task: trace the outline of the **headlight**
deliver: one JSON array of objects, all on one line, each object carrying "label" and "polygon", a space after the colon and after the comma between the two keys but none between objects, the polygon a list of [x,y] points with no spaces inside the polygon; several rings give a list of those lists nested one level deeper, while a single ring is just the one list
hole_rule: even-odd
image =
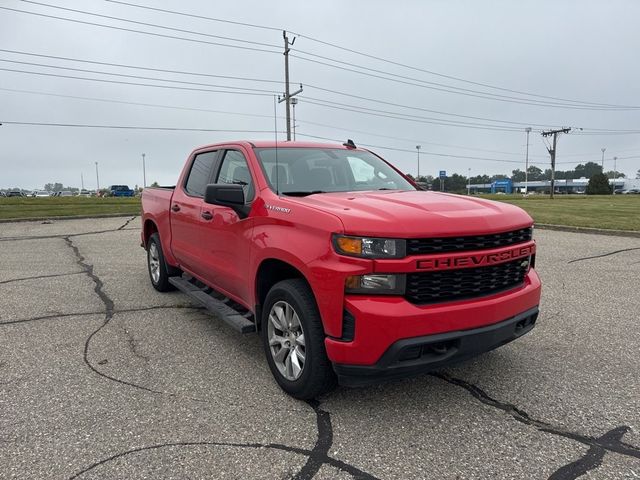
[{"label": "headlight", "polygon": [[338,235],[334,235],[333,240],[334,248],[340,254],[368,258],[403,258],[406,254],[406,244],[405,240],[380,238],[361,237]]},{"label": "headlight", "polygon": [[364,275],[348,276],[345,281],[345,293],[369,294],[401,295],[405,293],[406,276],[402,274],[366,274]]}]

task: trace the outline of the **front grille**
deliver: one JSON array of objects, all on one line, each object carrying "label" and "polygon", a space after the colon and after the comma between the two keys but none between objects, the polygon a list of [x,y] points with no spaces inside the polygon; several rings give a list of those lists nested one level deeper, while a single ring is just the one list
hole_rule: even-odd
[{"label": "front grille", "polygon": [[407,274],[406,291],[405,296],[411,303],[418,304],[438,303],[490,295],[517,287],[523,284],[525,276],[528,270],[528,263],[523,263],[528,259],[523,258],[516,260],[492,266],[430,272],[411,273]]},{"label": "front grille", "polygon": [[532,239],[532,228],[529,227],[508,232],[475,236],[427,238],[419,239],[407,239],[407,254],[411,255],[440,253],[487,249],[507,246],[528,241]]}]

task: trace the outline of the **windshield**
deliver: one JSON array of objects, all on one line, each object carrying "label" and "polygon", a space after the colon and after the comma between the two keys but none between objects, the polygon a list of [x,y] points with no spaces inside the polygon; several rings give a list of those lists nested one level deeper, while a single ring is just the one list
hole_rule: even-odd
[{"label": "windshield", "polygon": [[277,148],[277,164],[276,162],[276,148],[261,148],[255,149],[259,162],[273,190],[286,195],[304,195],[314,193],[377,190],[416,190],[413,186],[389,165],[378,157],[365,151],[317,148],[288,148]]}]

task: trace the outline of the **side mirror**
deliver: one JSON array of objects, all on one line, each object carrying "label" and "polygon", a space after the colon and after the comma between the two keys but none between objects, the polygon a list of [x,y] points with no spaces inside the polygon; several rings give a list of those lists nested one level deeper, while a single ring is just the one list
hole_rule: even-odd
[{"label": "side mirror", "polygon": [[210,184],[206,186],[204,198],[204,203],[223,206],[232,208],[239,216],[241,218],[245,218],[248,214],[248,208],[245,204],[245,199],[243,186],[238,184]]}]

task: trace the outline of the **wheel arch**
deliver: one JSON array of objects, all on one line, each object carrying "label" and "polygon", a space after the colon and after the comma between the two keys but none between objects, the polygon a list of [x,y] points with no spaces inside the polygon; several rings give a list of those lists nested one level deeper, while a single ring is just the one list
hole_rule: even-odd
[{"label": "wheel arch", "polygon": [[255,285],[255,297],[256,303],[255,310],[256,325],[260,328],[262,309],[269,290],[277,283],[284,280],[293,279],[300,279],[304,281],[308,287],[314,299],[317,308],[318,306],[314,291],[305,275],[295,266],[285,261],[274,258],[265,258],[260,264],[256,272]]}]

